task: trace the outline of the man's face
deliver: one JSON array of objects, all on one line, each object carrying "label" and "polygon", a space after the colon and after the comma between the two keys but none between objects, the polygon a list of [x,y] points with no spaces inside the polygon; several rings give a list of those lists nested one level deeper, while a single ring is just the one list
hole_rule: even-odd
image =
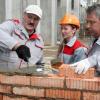
[{"label": "man's face", "polygon": [[91,35],[96,38],[100,37],[100,20],[97,16],[96,18],[95,12],[94,12],[90,14],[87,14],[86,21],[86,33]]},{"label": "man's face", "polygon": [[33,14],[29,13],[24,13],[23,22],[24,26],[27,31],[31,32],[35,29],[36,29],[37,26],[39,22],[40,18],[37,16]]}]

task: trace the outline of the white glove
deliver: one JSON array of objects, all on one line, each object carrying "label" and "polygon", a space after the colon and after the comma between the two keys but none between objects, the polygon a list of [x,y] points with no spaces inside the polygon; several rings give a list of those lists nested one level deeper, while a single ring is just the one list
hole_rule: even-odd
[{"label": "white glove", "polygon": [[75,73],[81,74],[81,73],[85,74],[86,72],[91,66],[88,60],[89,59],[86,59],[82,60],[73,64],[70,64],[70,66],[75,68]]}]

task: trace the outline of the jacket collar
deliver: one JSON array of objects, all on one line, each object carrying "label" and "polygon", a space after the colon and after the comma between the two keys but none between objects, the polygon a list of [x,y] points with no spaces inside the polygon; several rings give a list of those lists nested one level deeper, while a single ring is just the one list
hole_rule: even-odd
[{"label": "jacket collar", "polygon": [[39,39],[39,38],[38,34],[34,33],[34,30],[33,32],[29,37],[28,33],[24,27],[22,27],[24,26],[20,27],[21,32],[25,35],[27,39],[34,40],[35,39]]},{"label": "jacket collar", "polygon": [[26,30],[23,26],[21,21],[18,21],[20,22],[16,24],[15,22],[17,30],[19,30],[24,34],[27,39],[29,39],[29,36]]},{"label": "jacket collar", "polygon": [[96,42],[99,46],[100,44],[100,36]]},{"label": "jacket collar", "polygon": [[66,45],[70,47],[72,47],[76,41],[76,36],[75,36],[73,37],[72,37]]},{"label": "jacket collar", "polygon": [[39,35],[35,33],[34,33],[29,36],[29,40],[32,40],[39,39]]},{"label": "jacket collar", "polygon": [[20,36],[20,32],[17,30],[19,30],[24,34],[27,39],[32,40],[39,39],[39,34],[38,36],[35,32],[35,30],[33,30],[32,34],[29,36],[28,32],[26,30],[23,26],[22,22],[20,20],[16,19],[12,19],[12,20],[15,24],[17,29],[14,31],[18,33],[16,34]]}]

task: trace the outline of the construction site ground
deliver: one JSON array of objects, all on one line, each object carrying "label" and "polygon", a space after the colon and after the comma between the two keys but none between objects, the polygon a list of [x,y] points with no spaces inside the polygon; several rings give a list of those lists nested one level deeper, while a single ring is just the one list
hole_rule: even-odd
[{"label": "construction site ground", "polygon": [[50,61],[55,58],[56,58],[58,47],[56,46],[45,46],[44,51],[44,60],[45,64],[49,65],[48,64],[50,65]]}]

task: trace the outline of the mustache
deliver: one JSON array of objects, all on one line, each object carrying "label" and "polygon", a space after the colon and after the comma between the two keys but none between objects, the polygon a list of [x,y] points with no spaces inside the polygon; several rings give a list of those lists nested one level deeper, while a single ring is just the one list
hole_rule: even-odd
[{"label": "mustache", "polygon": [[29,23],[29,25],[34,26],[34,23]]},{"label": "mustache", "polygon": [[86,28],[85,27],[85,32],[91,32],[91,30]]}]

